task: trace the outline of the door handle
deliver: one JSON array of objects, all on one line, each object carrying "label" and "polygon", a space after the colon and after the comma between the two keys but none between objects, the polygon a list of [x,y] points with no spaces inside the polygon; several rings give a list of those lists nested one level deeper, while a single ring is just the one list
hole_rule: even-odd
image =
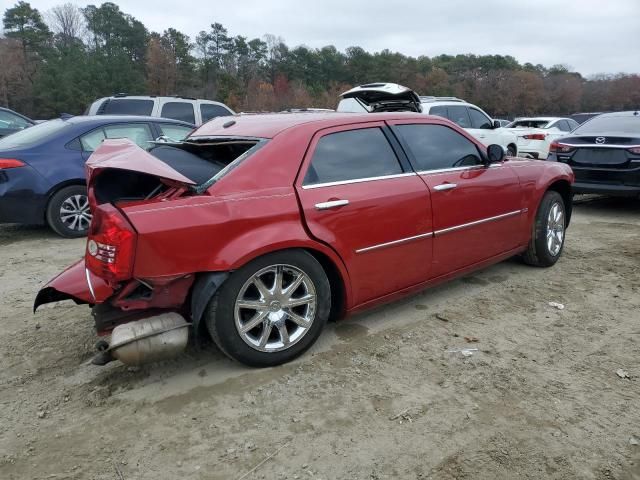
[{"label": "door handle", "polygon": [[345,206],[349,204],[349,200],[335,200],[331,201],[323,202],[315,204],[315,208],[318,210],[325,210],[337,207]]},{"label": "door handle", "polygon": [[457,187],[457,184],[453,183],[443,183],[445,184],[436,185],[434,188],[434,190],[439,191],[444,191],[453,189]]}]

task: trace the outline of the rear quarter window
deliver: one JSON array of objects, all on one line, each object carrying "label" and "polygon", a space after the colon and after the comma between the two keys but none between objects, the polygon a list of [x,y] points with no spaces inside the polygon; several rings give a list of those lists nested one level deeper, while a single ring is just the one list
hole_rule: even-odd
[{"label": "rear quarter window", "polygon": [[211,104],[201,104],[200,107],[202,122],[204,123],[208,121],[213,118],[223,116],[230,116],[231,112],[225,108],[219,105]]},{"label": "rear quarter window", "polygon": [[305,176],[304,185],[310,185],[390,175],[403,173],[399,161],[384,134],[380,128],[375,127],[334,133],[325,135],[317,142],[309,168]]}]

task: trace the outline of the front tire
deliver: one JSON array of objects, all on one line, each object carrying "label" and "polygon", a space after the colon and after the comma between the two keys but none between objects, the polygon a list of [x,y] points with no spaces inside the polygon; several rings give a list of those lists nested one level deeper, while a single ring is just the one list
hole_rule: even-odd
[{"label": "front tire", "polygon": [[331,307],[331,293],[329,281],[320,263],[309,253],[299,250],[285,250],[266,255],[251,262],[233,273],[211,300],[205,312],[205,321],[213,340],[226,355],[233,359],[250,366],[265,367],[286,363],[302,354],[316,341],[328,319]]},{"label": "front tire", "polygon": [[544,195],[537,212],[533,227],[532,237],[527,250],[523,256],[524,261],[528,264],[540,267],[549,267],[555,264],[561,255],[564,245],[566,226],[566,212],[564,200],[558,192],[552,191],[547,191]]},{"label": "front tire", "polygon": [[89,205],[86,187],[81,185],[72,185],[63,188],[56,192],[51,198],[47,207],[46,214],[46,219],[49,226],[59,235],[66,238],[74,238],[86,236],[91,220],[91,213],[89,209]]}]

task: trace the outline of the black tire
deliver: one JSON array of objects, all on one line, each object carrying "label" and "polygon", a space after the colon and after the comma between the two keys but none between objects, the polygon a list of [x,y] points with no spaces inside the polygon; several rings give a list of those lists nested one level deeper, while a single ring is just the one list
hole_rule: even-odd
[{"label": "black tire", "polygon": [[[205,323],[212,338],[221,351],[231,358],[247,365],[257,367],[268,367],[285,363],[304,353],[318,338],[328,319],[331,308],[331,292],[329,280],[320,263],[310,254],[302,250],[285,250],[269,254],[254,260],[233,273],[209,302],[204,314]],[[258,273],[278,265],[284,265],[293,267],[304,273],[314,286],[316,302],[313,317],[307,330],[290,346],[278,351],[260,351],[257,346],[252,346],[241,336],[235,315],[236,301],[248,282]],[[267,326],[262,323],[255,327],[260,331]],[[273,332],[280,335],[275,327]],[[279,312],[286,311],[284,306]]]},{"label": "black tire", "polygon": [[517,148],[513,145],[508,145],[506,155],[510,157],[515,157],[517,154]]},{"label": "black tire", "polygon": [[[527,249],[522,258],[527,264],[539,267],[549,267],[555,264],[561,255],[564,245],[566,229],[566,210],[564,201],[561,195],[555,191],[547,191],[544,195],[538,209],[532,228],[532,236]],[[548,238],[549,229],[548,222],[550,213],[556,204],[561,210],[562,214],[562,238],[557,252],[553,252],[549,247]]]},{"label": "black tire", "polygon": [[79,185],[72,185],[58,190],[51,198],[48,204],[46,212],[46,220],[48,225],[59,235],[66,238],[76,238],[86,236],[91,216],[88,207],[88,202],[86,202],[86,209],[83,208],[81,218],[77,223],[75,229],[72,221],[71,223],[63,221],[61,209],[65,202],[75,202],[79,197],[83,199],[82,206],[87,198],[87,190],[85,186]]}]

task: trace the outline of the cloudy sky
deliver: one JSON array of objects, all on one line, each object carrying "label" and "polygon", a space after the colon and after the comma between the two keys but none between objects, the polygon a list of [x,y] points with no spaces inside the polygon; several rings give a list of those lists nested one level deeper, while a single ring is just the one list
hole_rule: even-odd
[{"label": "cloudy sky", "polygon": [[[342,50],[350,46],[358,45],[370,51],[378,51],[387,48],[413,56],[464,53],[512,55],[522,63],[565,64],[585,75],[622,72],[640,73],[640,0],[397,0],[393,1],[367,0],[227,0],[223,1],[201,0],[112,0],[123,10],[143,22],[149,29],[160,32],[169,27],[173,27],[193,37],[201,30],[206,30],[212,22],[222,23],[232,35],[259,37],[271,33],[282,37],[289,46],[303,45],[319,47],[331,44]],[[31,5],[43,11],[67,0],[31,0]],[[80,6],[97,2],[71,1]],[[12,0],[2,0],[8,6]]]}]

